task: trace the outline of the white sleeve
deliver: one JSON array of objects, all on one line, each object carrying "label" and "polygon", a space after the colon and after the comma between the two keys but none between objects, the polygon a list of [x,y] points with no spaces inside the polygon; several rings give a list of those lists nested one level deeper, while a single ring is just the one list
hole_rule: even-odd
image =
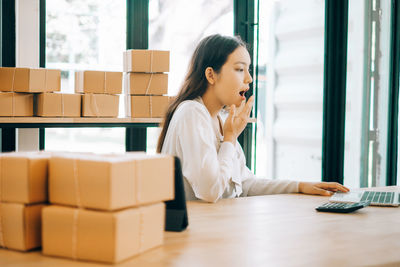
[{"label": "white sleeve", "polygon": [[192,107],[186,111],[177,127],[178,140],[181,152],[182,166],[182,170],[183,174],[191,185],[196,197],[205,201],[214,202],[221,198],[230,181],[232,174],[233,159],[235,151],[234,145],[229,142],[223,142],[218,152],[215,143],[215,136],[209,116],[202,110]]},{"label": "white sleeve", "polygon": [[298,188],[299,182],[295,181],[287,180],[273,180],[269,179],[249,178],[251,179],[244,180],[242,184],[243,192],[242,196],[253,196],[273,194],[294,193],[299,192]]}]

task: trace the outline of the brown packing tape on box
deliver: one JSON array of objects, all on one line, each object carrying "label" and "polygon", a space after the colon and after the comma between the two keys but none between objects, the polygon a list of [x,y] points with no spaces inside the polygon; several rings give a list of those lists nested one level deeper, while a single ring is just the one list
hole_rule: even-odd
[{"label": "brown packing tape on box", "polygon": [[82,117],[118,117],[119,107],[119,95],[97,94],[82,94]]},{"label": "brown packing tape on box", "polygon": [[168,74],[162,73],[125,73],[124,93],[132,95],[163,95],[168,93]]},{"label": "brown packing tape on box", "polygon": [[169,72],[169,63],[170,51],[153,50],[149,50],[133,49],[129,50],[123,52],[123,58],[124,72],[145,72],[152,73]]},{"label": "brown packing tape on box", "polygon": [[10,153],[4,153],[0,155],[0,201],[5,202],[11,202],[29,204],[47,202],[47,180],[48,160],[51,154],[40,152],[12,152]]},{"label": "brown packing tape on box", "polygon": [[48,93],[41,93],[36,96],[35,111],[36,109],[35,115],[45,117],[80,117],[81,113],[81,95],[77,94]]},{"label": "brown packing tape on box", "polygon": [[0,203],[0,247],[24,251],[30,250],[41,246],[41,214],[42,208],[46,206],[44,204],[28,205],[13,203]]},{"label": "brown packing tape on box", "polygon": [[103,210],[114,210],[162,201],[174,199],[174,171],[173,158],[166,155],[147,155],[143,153],[130,153],[128,154],[109,156],[105,156],[82,154],[63,154],[55,155],[50,159],[49,168],[49,199],[52,204],[56,204],[73,206]]},{"label": "brown packing tape on box", "polygon": [[122,72],[115,72],[93,71],[79,71],[75,73],[75,93],[85,93],[108,94],[122,94]]},{"label": "brown packing tape on box", "polygon": [[135,118],[160,118],[164,117],[164,116],[169,104],[169,96],[146,96],[126,95],[126,115]]},{"label": "brown packing tape on box", "polygon": [[49,206],[43,209],[42,217],[43,223],[43,255],[64,257],[73,259],[95,261],[109,263],[116,263],[163,244],[164,227],[165,219],[165,206],[163,202],[151,205],[114,212],[104,212],[58,206]]},{"label": "brown packing tape on box", "polygon": [[33,104],[34,98],[33,94],[24,93],[4,92],[0,92],[0,116],[14,117],[21,116],[33,116]]}]

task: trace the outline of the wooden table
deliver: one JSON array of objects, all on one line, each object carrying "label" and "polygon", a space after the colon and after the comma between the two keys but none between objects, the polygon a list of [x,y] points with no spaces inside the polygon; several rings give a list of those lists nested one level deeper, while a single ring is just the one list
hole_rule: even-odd
[{"label": "wooden table", "polygon": [[[326,197],[297,194],[287,194],[222,200],[215,204],[196,202],[188,202],[189,218],[189,228],[181,233],[166,232],[164,246],[152,250],[119,264],[118,266],[400,266],[400,209],[391,207],[368,207],[349,214],[320,213],[313,210],[316,206],[327,201]],[[107,266],[100,264],[74,261],[65,259],[42,256],[39,251],[26,253],[22,253],[6,250],[0,250],[0,266]],[[390,187],[391,190],[400,191],[400,187]]]}]

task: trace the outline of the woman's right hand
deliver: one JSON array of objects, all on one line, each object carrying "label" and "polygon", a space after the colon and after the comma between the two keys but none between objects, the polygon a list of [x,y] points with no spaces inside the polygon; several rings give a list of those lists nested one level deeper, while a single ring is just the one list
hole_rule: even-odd
[{"label": "woman's right hand", "polygon": [[248,100],[247,102],[241,111],[236,114],[236,107],[235,105],[231,105],[229,115],[224,124],[223,130],[224,134],[224,141],[227,141],[232,143],[235,144],[238,137],[247,125],[250,114],[253,106],[254,100],[254,95],[252,95]]}]

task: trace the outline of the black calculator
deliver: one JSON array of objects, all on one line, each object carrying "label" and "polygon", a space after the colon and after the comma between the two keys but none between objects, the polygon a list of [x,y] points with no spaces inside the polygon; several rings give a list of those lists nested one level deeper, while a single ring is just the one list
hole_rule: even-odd
[{"label": "black calculator", "polygon": [[371,203],[368,201],[361,201],[363,202],[351,203],[346,203],[328,202],[323,204],[317,207],[316,208],[317,211],[326,212],[346,213],[352,212],[359,209],[363,208],[369,205]]}]

